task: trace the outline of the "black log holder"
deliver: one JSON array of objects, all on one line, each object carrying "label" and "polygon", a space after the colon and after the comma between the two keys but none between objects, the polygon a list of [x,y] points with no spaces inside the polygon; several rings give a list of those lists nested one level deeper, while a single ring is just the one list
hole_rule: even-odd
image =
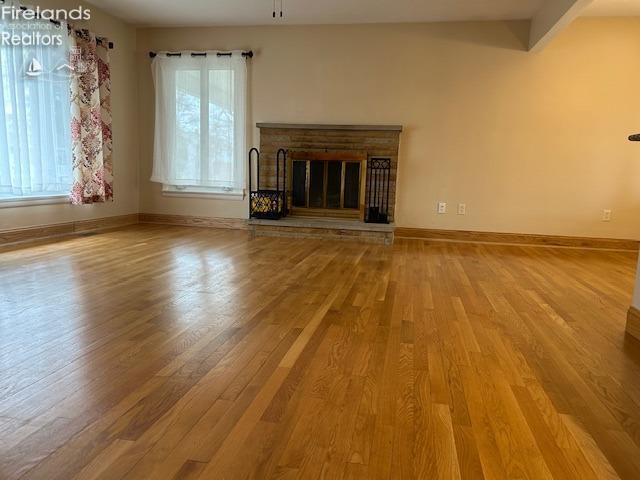
[{"label": "black log holder", "polygon": [[[250,194],[249,205],[249,214],[250,218],[277,220],[286,216],[288,212],[286,186],[286,162],[287,152],[283,149],[278,150],[276,156],[276,189],[260,189],[260,151],[255,147],[250,150],[248,155],[249,179],[249,190]],[[255,190],[252,189],[252,161],[255,156],[256,162],[256,173],[257,177]],[[280,161],[282,157],[283,166],[282,191],[280,188]]]}]

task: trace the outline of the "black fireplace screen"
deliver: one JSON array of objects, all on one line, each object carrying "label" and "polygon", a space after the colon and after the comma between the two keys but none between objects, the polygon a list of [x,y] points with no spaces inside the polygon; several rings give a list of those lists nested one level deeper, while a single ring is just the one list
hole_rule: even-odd
[{"label": "black fireplace screen", "polygon": [[368,159],[367,178],[367,199],[365,215],[365,221],[368,223],[389,223],[389,196],[390,184],[391,162],[391,158],[372,157]]}]

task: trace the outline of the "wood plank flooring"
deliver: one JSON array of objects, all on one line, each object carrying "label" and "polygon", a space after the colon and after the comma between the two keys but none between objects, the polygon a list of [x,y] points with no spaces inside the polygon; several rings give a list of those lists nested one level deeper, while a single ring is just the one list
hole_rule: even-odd
[{"label": "wood plank flooring", "polygon": [[630,302],[636,255],[621,252],[398,240],[393,247],[340,242],[278,238],[250,239],[246,232],[151,225],[140,225],[100,234],[0,252],[0,478],[5,479],[441,479],[640,479],[640,342],[624,336],[625,312]]}]

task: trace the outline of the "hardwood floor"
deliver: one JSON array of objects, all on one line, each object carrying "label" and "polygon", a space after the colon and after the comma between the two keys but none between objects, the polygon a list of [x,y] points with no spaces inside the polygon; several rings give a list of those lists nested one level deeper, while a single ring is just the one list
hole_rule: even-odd
[{"label": "hardwood floor", "polygon": [[393,247],[279,238],[249,239],[247,232],[150,225],[139,225],[101,234],[0,252],[0,479],[240,479],[244,478],[453,479],[578,479],[640,478],[640,342],[623,335],[634,275],[635,255],[621,252],[398,240]]}]

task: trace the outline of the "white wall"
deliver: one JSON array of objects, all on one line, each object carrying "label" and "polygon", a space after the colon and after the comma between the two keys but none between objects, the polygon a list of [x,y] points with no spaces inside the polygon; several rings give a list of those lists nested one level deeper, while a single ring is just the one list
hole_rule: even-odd
[{"label": "white wall", "polygon": [[[246,217],[246,203],[163,197],[158,186],[150,182],[153,130],[153,91],[148,50],[252,49],[250,99],[252,122],[329,123],[376,123],[405,125],[400,148],[397,222],[399,226],[640,239],[640,147],[625,140],[629,134],[640,130],[640,18],[620,19],[579,19],[537,55],[526,52],[528,22],[481,22],[429,24],[274,27],[169,28],[138,30],[139,102],[141,154],[141,211],[146,212],[232,217]],[[437,215],[436,202],[448,201],[449,214]],[[467,216],[457,216],[455,205],[461,201],[467,204]],[[602,222],[603,209],[613,210],[612,222]],[[253,129],[253,144],[258,145],[258,131]]]}]

